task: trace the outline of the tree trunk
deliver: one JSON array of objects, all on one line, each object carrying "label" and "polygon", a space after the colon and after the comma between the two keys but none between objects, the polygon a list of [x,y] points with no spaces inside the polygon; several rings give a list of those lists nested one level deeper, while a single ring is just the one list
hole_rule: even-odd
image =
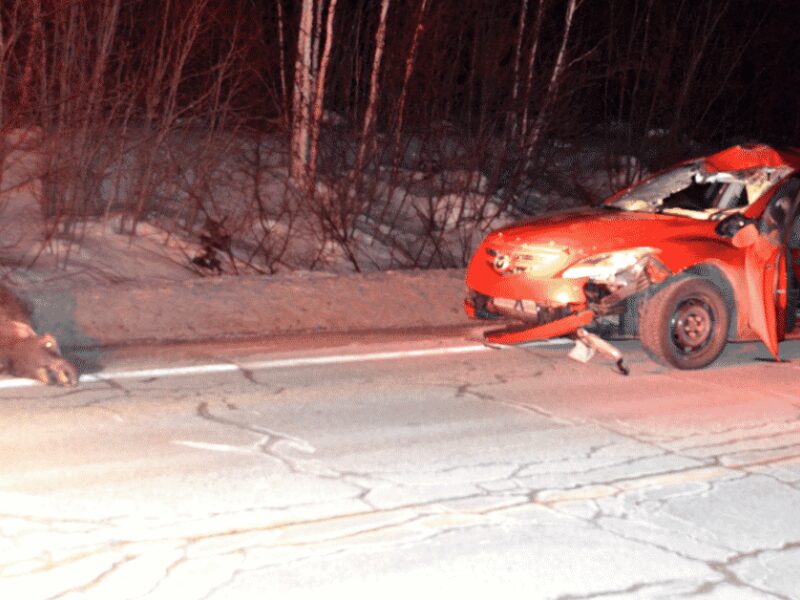
[{"label": "tree trunk", "polygon": [[293,106],[291,142],[290,171],[291,177],[297,181],[301,181],[307,173],[308,159],[311,90],[312,82],[312,59],[311,55],[314,18],[314,0],[302,0],[301,17],[298,36],[294,75]]},{"label": "tree trunk", "polygon": [[[4,107],[5,87],[7,69],[6,62],[6,44],[5,31],[3,25],[3,19],[0,17],[0,123],[6,123]],[[0,162],[0,181],[2,181],[2,162]],[[4,157],[0,156],[0,160],[4,160]]]},{"label": "tree trunk", "polygon": [[[34,63],[38,63],[38,55],[43,51],[42,34],[42,13],[41,0],[31,0],[32,8],[30,34],[20,87],[18,111],[22,119],[31,118],[29,107],[31,100],[33,80],[34,80]],[[40,73],[38,77],[43,77],[44,73]]]},{"label": "tree trunk", "polygon": [[370,82],[369,98],[363,122],[362,137],[357,156],[356,173],[360,174],[363,170],[367,152],[373,148],[372,140],[377,110],[379,79],[385,42],[387,16],[390,0],[381,0],[381,8],[380,21],[376,32],[375,47]]},{"label": "tree trunk", "polygon": [[539,0],[538,8],[531,45],[528,58],[526,78],[524,91],[525,97],[525,105],[523,110],[522,121],[520,127],[520,133],[523,139],[528,133],[528,115],[530,103],[530,97],[533,80],[534,70],[539,46],[541,26],[543,18],[545,6],[545,0]]},{"label": "tree trunk", "polygon": [[518,120],[516,111],[518,110],[518,102],[520,91],[520,74],[522,54],[522,49],[524,41],[526,15],[527,15],[528,0],[523,0],[520,9],[519,23],[515,48],[511,110],[509,113],[512,119],[511,128],[515,133],[518,129]]},{"label": "tree trunk", "polygon": [[424,19],[427,7],[428,0],[422,0],[417,15],[416,24],[409,53],[406,59],[404,77],[397,109],[397,120],[395,138],[395,145],[399,153],[400,141],[404,119],[405,107],[409,83],[413,70],[416,59],[417,50],[421,36],[424,30]]},{"label": "tree trunk", "polygon": [[87,105],[87,121],[91,121],[95,107],[103,96],[103,85],[104,77],[108,68],[108,64],[114,39],[117,35],[117,31],[121,0],[114,0],[112,4],[106,6],[102,14],[102,25],[103,29],[92,74]]},{"label": "tree trunk", "polygon": [[284,124],[288,124],[290,117],[290,111],[288,93],[288,87],[286,79],[285,35],[285,21],[282,3],[284,0],[276,0],[277,15],[278,21],[277,27],[278,31],[279,57],[279,78],[281,89],[281,103],[283,114]]},{"label": "tree trunk", "polygon": [[730,5],[726,2],[722,7],[716,2],[709,4],[706,9],[705,19],[697,22],[698,34],[696,39],[700,41],[692,53],[692,57],[684,71],[684,75],[679,94],[674,106],[673,121],[670,130],[670,137],[675,140],[680,127],[684,109],[687,104],[691,87],[698,68],[703,60],[708,43],[716,34],[716,29]]},{"label": "tree trunk", "polygon": [[330,0],[326,24],[326,37],[324,47],[317,74],[316,85],[313,102],[313,109],[310,126],[310,130],[309,167],[308,171],[309,183],[313,185],[316,178],[318,153],[318,145],[320,128],[324,107],[325,84],[333,38],[333,26],[337,0]]},{"label": "tree trunk", "polygon": [[573,22],[574,14],[579,4],[578,0],[569,0],[564,19],[564,31],[561,43],[547,88],[546,94],[527,141],[526,157],[528,161],[534,156],[538,149],[550,107],[554,101],[566,63],[567,47]]}]

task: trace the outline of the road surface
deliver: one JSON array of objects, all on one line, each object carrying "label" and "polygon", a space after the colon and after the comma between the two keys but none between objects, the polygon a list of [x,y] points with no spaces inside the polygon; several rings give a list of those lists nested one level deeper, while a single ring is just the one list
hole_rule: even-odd
[{"label": "road surface", "polygon": [[800,598],[800,342],[784,343],[785,364],[771,363],[761,345],[732,345],[714,368],[696,372],[671,371],[648,361],[635,341],[622,343],[633,372],[625,378],[600,358],[584,366],[565,358],[568,346],[541,346],[507,350],[484,349],[468,337],[373,339],[339,343],[275,344],[157,350],[93,358],[104,370],[70,391],[1,381],[0,496],[0,599],[91,598],[237,599],[242,598],[406,597],[587,598]]}]

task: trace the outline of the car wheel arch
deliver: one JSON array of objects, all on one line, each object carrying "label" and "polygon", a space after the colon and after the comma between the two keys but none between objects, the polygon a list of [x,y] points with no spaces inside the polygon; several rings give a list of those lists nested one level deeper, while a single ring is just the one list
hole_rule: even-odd
[{"label": "car wheel arch", "polygon": [[738,311],[732,284],[729,278],[721,268],[713,264],[705,263],[700,263],[687,268],[674,274],[666,279],[643,290],[628,299],[626,311],[628,319],[623,331],[623,335],[638,335],[639,323],[640,303],[645,301],[663,288],[674,283],[679,280],[692,276],[697,276],[708,280],[720,290],[727,306],[730,317],[728,332],[728,340],[738,339]]}]

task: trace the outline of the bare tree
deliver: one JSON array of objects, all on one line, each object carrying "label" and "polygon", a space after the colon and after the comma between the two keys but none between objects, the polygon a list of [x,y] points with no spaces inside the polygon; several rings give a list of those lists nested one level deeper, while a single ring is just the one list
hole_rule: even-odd
[{"label": "bare tree", "polygon": [[[212,238],[224,227],[231,235],[231,246],[221,245],[231,269],[274,271],[287,251],[286,227],[309,229],[318,247],[306,266],[332,248],[359,270],[384,264],[363,252],[364,244],[384,244],[394,266],[457,265],[488,221],[510,205],[524,207],[526,190],[581,178],[577,168],[542,170],[542,148],[556,138],[576,150],[589,131],[607,133],[609,169],[618,167],[621,153],[643,158],[655,166],[685,151],[689,138],[721,141],[733,135],[768,132],[791,138],[800,121],[785,105],[794,75],[789,54],[771,32],[790,37],[794,15],[785,0],[760,5],[757,0],[610,0],[589,5],[582,0],[458,0],[390,2],[210,0],[104,0],[100,2],[65,2],[61,0],[4,0],[0,5],[0,130],[4,149],[15,143],[12,128],[31,128],[42,138],[44,196],[49,236],[79,237],[84,218],[113,218],[131,236],[141,221],[169,213],[171,234],[196,236],[206,219]],[[321,178],[323,159],[334,156],[354,177]],[[370,158],[393,148],[396,169],[370,171]],[[234,202],[220,190],[237,184],[237,178],[255,182],[242,194],[248,201]],[[346,115],[332,136],[323,135],[328,108]],[[628,179],[637,176],[640,162],[632,159]],[[548,209],[533,198],[531,211]],[[377,131],[386,123],[386,141]],[[761,110],[744,110],[758,102]]]},{"label": "bare tree", "polygon": [[22,80],[20,84],[20,89],[19,106],[20,110],[28,116],[30,111],[29,105],[31,100],[32,93],[31,89],[34,77],[34,70],[40,66],[43,55],[43,49],[44,41],[42,37],[42,11],[41,0],[31,0],[31,24],[26,57],[23,69]]},{"label": "bare tree", "polygon": [[308,157],[310,117],[313,79],[312,68],[312,58],[314,14],[314,0],[303,0],[301,8],[301,16],[298,35],[294,74],[293,109],[290,164],[290,174],[296,181],[302,181],[306,177],[308,164]]},{"label": "bare tree", "polygon": [[539,47],[542,19],[543,20],[545,9],[545,0],[539,0],[538,7],[531,44],[528,55],[524,92],[526,99],[520,129],[521,136],[524,137],[528,134],[528,120],[530,104],[530,97]]},{"label": "bare tree", "polygon": [[375,44],[370,81],[369,97],[363,120],[360,145],[358,151],[356,165],[356,173],[361,173],[363,169],[367,152],[372,148],[373,134],[377,112],[379,95],[379,83],[382,60],[385,44],[387,18],[390,0],[381,0],[381,9],[379,22],[375,36]]},{"label": "bare tree", "polygon": [[549,114],[550,108],[556,98],[567,61],[568,46],[575,13],[581,4],[581,0],[568,0],[564,18],[562,40],[555,61],[542,103],[532,128],[527,137],[526,144],[526,154],[528,161],[537,152]]},{"label": "bare tree", "polygon": [[415,65],[418,48],[424,29],[424,21],[428,3],[428,0],[421,0],[416,15],[416,21],[410,48],[406,58],[403,80],[400,94],[397,105],[397,117],[395,139],[395,143],[396,151],[399,157],[400,140],[402,133],[409,83]]},{"label": "bare tree", "polygon": [[329,0],[326,28],[325,43],[316,78],[316,88],[313,100],[313,108],[310,125],[310,140],[308,177],[311,182],[315,181],[317,173],[318,145],[319,141],[320,127],[324,109],[325,85],[334,33],[333,28],[337,0]]},{"label": "bare tree", "polygon": [[695,20],[693,34],[694,50],[691,54],[691,58],[685,68],[684,75],[675,104],[673,122],[670,133],[674,137],[680,126],[684,111],[689,98],[689,92],[694,82],[697,72],[705,57],[706,50],[711,40],[715,38],[718,25],[730,6],[729,2],[717,2],[707,4],[702,18]]},{"label": "bare tree", "polygon": [[289,119],[290,109],[288,85],[286,79],[285,36],[285,20],[283,8],[283,0],[275,0],[277,15],[277,30],[279,50],[279,68],[278,66],[281,95],[281,105],[284,118]]},{"label": "bare tree", "polygon": [[[514,53],[512,95],[512,108],[516,109],[520,91],[520,72],[526,19],[528,7],[528,0],[522,0],[520,8],[519,23]],[[518,127],[515,113],[512,112],[513,120],[511,127],[515,131]]]}]

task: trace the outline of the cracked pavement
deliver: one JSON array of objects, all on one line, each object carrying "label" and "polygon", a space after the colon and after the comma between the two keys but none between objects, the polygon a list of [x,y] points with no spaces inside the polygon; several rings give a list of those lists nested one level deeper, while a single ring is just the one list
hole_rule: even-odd
[{"label": "cracked pavement", "polygon": [[[333,593],[397,596],[442,590],[471,597],[489,592],[507,598],[595,599],[626,598],[800,598],[800,342],[783,344],[784,365],[765,361],[766,351],[754,344],[730,346],[716,367],[695,373],[666,370],[645,359],[636,341],[622,344],[633,374],[623,378],[601,359],[584,366],[566,359],[567,347],[527,348],[397,360],[235,372],[84,384],[74,391],[38,387],[0,390],[0,411],[5,427],[0,443],[0,597],[33,599],[114,598],[216,599],[321,597]],[[245,363],[253,358],[337,353],[340,349],[207,348],[198,356],[141,356],[135,366],[172,360],[187,364],[210,359]],[[347,353],[464,344],[463,338],[354,344]]]}]

